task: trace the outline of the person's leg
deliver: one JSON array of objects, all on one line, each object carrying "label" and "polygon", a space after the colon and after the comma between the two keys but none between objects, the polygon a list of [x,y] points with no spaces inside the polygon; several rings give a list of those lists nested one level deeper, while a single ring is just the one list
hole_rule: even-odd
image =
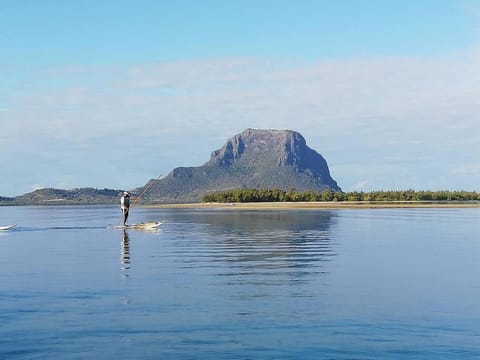
[{"label": "person's leg", "polygon": [[123,212],[124,210],[124,214],[123,218],[124,222],[124,226],[126,225],[129,213],[129,209],[124,209]]}]

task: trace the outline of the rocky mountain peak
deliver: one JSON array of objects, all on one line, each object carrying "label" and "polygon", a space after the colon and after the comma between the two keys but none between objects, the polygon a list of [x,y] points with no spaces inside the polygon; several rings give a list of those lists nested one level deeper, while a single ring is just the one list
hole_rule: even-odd
[{"label": "rocky mountain peak", "polygon": [[246,129],[245,131],[230,138],[221,149],[214,151],[211,156],[210,162],[225,167],[232,166],[246,151],[252,156],[261,156],[267,154],[275,155],[277,164],[281,166],[295,165],[299,158],[300,154],[306,145],[305,139],[297,132],[290,130],[274,130]]},{"label": "rocky mountain peak", "polygon": [[298,174],[303,174],[313,177],[319,183],[331,188],[333,190],[340,190],[337,184],[330,176],[328,167],[324,158],[318,153],[307,146],[304,138],[300,133],[290,130],[275,130],[247,129],[241,133],[234,136],[228,140],[222,148],[212,153],[209,163],[225,168],[240,166],[260,169],[269,167],[273,164],[280,168],[290,167]]}]

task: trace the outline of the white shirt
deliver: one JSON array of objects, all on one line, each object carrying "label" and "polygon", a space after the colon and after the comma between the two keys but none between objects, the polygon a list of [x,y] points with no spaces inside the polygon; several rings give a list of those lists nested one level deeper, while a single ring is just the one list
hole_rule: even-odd
[{"label": "white shirt", "polygon": [[127,196],[123,195],[121,198],[120,203],[121,201],[121,209],[129,209],[130,205],[130,200],[129,196]]}]

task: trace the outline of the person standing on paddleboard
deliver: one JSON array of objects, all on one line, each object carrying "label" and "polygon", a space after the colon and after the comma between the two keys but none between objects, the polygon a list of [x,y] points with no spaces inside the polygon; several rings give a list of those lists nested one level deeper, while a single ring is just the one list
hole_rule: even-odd
[{"label": "person standing on paddleboard", "polygon": [[123,225],[126,226],[127,219],[128,219],[130,204],[130,196],[128,192],[126,191],[124,191],[122,196],[120,200],[121,209],[123,217]]}]

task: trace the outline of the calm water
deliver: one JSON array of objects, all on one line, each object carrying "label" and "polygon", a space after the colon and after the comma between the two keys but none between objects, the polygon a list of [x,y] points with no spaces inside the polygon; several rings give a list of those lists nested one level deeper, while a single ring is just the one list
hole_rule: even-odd
[{"label": "calm water", "polygon": [[0,359],[476,359],[480,358],[480,209],[402,209],[243,211],[132,209],[131,222],[166,220],[159,232],[110,230],[106,225],[120,223],[120,210],[116,207],[0,207],[0,225],[18,223],[16,230],[0,234]]}]

